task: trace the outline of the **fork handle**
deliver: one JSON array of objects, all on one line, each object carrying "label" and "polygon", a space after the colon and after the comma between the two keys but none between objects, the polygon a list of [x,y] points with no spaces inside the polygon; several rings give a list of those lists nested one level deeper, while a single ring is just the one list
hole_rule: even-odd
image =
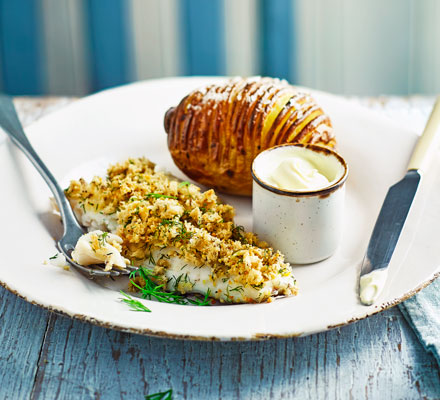
[{"label": "fork handle", "polygon": [[19,120],[11,97],[4,95],[0,95],[0,126],[11,139],[13,143],[17,145],[32,163],[46,182],[51,190],[58,205],[64,224],[64,233],[71,228],[79,228],[81,229],[63,191],[52,174],[35,151],[29,141],[25,133]]}]

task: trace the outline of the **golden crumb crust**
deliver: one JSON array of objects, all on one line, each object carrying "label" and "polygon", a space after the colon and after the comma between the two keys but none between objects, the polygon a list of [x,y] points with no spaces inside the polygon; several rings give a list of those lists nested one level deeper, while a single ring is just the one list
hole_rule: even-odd
[{"label": "golden crumb crust", "polygon": [[[179,182],[175,177],[156,169],[155,164],[144,158],[134,158],[109,167],[106,178],[96,177],[89,183],[82,179],[71,182],[65,193],[69,200],[73,201],[86,212],[94,212],[117,219],[118,227],[114,233],[123,238],[122,255],[127,258],[135,265],[140,265],[151,256],[153,252],[165,248],[172,249],[167,255],[183,257],[187,262],[197,266],[209,265],[212,269],[212,279],[235,275],[242,284],[258,287],[266,281],[281,275],[288,275],[292,272],[290,265],[284,262],[283,255],[269,247],[250,232],[245,232],[243,228],[234,224],[234,210],[232,206],[222,203],[212,189],[202,193],[199,187],[188,182]],[[167,260],[160,260],[160,267],[163,271],[168,267]]]}]

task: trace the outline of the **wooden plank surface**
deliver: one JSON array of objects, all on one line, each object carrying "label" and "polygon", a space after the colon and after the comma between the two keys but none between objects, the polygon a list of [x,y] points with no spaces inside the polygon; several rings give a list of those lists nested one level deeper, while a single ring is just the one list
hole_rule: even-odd
[{"label": "wooden plank surface", "polygon": [[32,391],[37,370],[37,365],[46,329],[48,318],[48,312],[36,306],[30,304],[8,292],[4,288],[0,287],[0,398],[3,399],[28,399]]},{"label": "wooden plank surface", "polygon": [[[426,353],[396,307],[385,312],[347,327],[303,338],[243,343],[220,343],[196,342],[151,338],[104,329],[56,315],[29,304],[0,288],[0,399],[142,399],[145,394],[173,388],[177,399],[440,399],[440,371],[433,358]],[[25,113],[27,123],[47,110],[45,100],[20,99],[15,102],[21,114]],[[51,110],[70,101],[53,99],[46,102]]]},{"label": "wooden plank surface", "polygon": [[141,398],[145,394],[173,388],[177,399],[384,399],[438,398],[440,382],[435,360],[427,355],[396,308],[379,315],[341,329],[297,339],[272,340],[264,342],[238,342],[213,343],[151,338],[108,330],[58,316],[51,318],[41,354],[34,392],[35,399],[60,398],[79,398],[130,399]]}]

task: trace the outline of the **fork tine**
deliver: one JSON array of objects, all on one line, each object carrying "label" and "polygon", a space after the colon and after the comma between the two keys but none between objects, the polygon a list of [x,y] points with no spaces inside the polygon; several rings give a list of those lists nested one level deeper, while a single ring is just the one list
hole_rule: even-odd
[{"label": "fork tine", "polygon": [[[59,241],[56,244],[57,249],[65,256],[66,260],[70,265],[79,270],[91,276],[114,276],[127,275],[134,269],[131,266],[125,270],[117,270],[113,269],[106,271],[99,265],[95,264],[86,266],[81,265],[75,262],[70,256],[69,252],[63,250],[62,246]],[[136,269],[138,268],[133,267]]]}]

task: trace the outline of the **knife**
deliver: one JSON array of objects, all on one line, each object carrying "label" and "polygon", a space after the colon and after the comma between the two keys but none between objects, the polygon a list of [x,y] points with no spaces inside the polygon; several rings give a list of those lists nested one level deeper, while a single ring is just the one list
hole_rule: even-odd
[{"label": "knife", "polygon": [[386,282],[388,267],[418,188],[423,174],[428,166],[429,160],[438,144],[440,120],[440,95],[436,101],[426,126],[414,149],[408,165],[408,170],[404,178],[392,186],[388,191],[376,222],[361,268],[359,284],[359,296],[362,304],[367,305],[373,304],[380,294]]}]

